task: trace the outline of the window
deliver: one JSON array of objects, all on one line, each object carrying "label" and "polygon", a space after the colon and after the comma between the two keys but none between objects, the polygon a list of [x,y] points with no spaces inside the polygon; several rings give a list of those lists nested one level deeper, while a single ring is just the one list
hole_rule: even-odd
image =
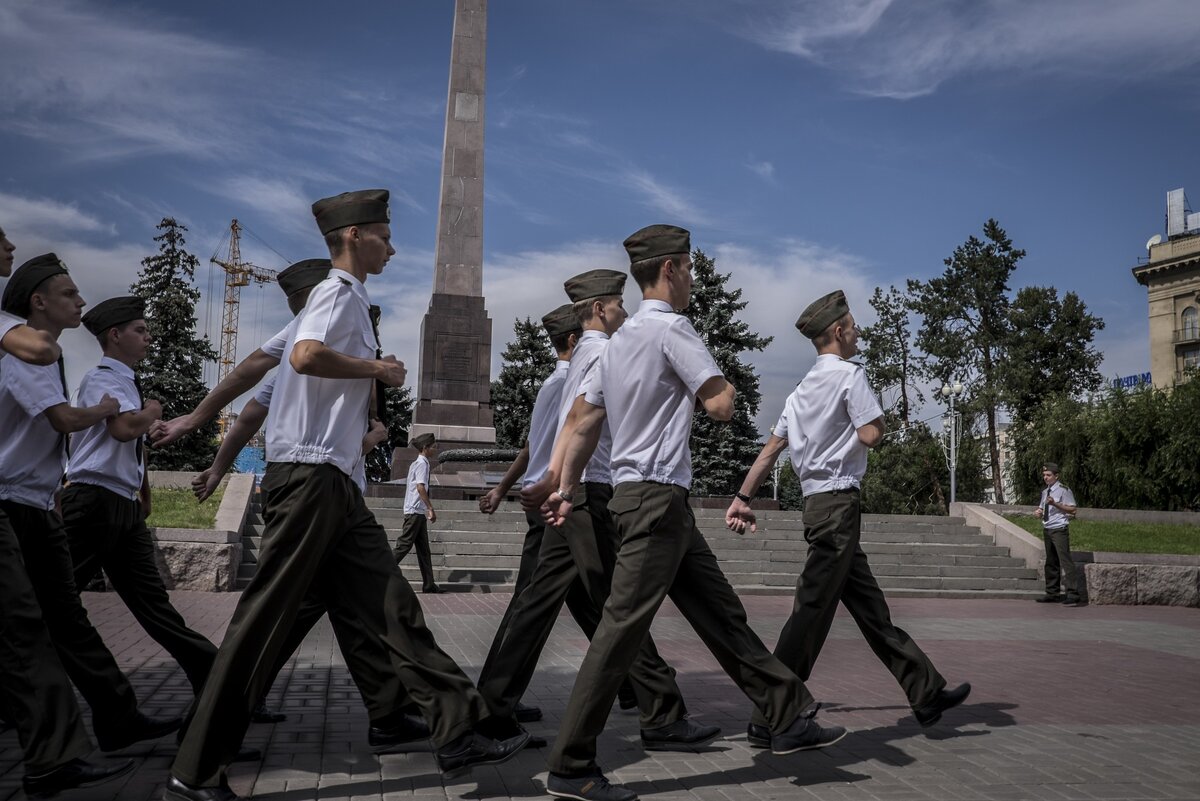
[{"label": "window", "polygon": [[1184,370],[1200,368],[1200,347],[1190,347],[1183,350],[1181,354],[1182,358],[1182,366]]},{"label": "window", "polygon": [[1191,306],[1185,308],[1181,315],[1181,331],[1183,341],[1200,338],[1200,314],[1195,307]]}]

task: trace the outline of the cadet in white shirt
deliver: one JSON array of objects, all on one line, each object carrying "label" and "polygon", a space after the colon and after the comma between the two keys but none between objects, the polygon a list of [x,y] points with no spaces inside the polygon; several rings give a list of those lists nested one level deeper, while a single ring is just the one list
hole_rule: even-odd
[{"label": "cadet in white shirt", "polygon": [[430,459],[436,452],[437,446],[436,439],[432,433],[425,433],[413,438],[410,443],[418,452],[418,456],[410,466],[407,474],[403,527],[393,551],[394,560],[398,565],[415,546],[422,580],[422,592],[435,594],[442,592],[434,577],[428,535],[428,523],[436,522],[436,515],[429,493],[431,468]]},{"label": "cadet in white shirt", "polygon": [[417,598],[390,557],[386,533],[371,513],[352,477],[360,452],[376,378],[397,387],[405,380],[404,366],[390,356],[377,359],[364,280],[381,272],[392,254],[386,190],[366,190],[316,201],[312,211],[330,249],[333,266],[327,279],[314,287],[287,343],[275,391],[287,404],[275,403],[267,428],[267,470],[262,483],[265,529],[257,573],[237,605],[216,662],[171,769],[165,798],[225,801],[238,797],[227,786],[223,770],[231,757],[229,743],[239,740],[274,668],[299,609],[313,587],[323,592],[335,630],[358,618],[387,645],[395,669],[431,725],[438,764],[449,778],[474,766],[507,760],[524,746],[527,735],[500,742],[478,735],[475,727],[487,714],[486,704],[461,670],[437,645],[425,623]]},{"label": "cadet in white shirt", "polygon": [[565,441],[559,489],[548,498],[548,520],[558,524],[569,514],[576,486],[607,417],[612,436],[611,466],[616,487],[608,509],[615,515],[622,540],[603,618],[579,671],[549,762],[549,794],[568,798],[631,801],[637,794],[607,782],[596,763],[596,738],[603,729],[620,682],[628,672],[662,602],[669,595],[728,674],[770,720],[773,751],[779,754],[829,745],[845,736],[842,727],[823,728],[804,712],[814,703],[805,685],[769,652],[747,623],[745,611],[695,523],[688,499],[691,478],[690,429],[697,401],[714,420],[731,419],[735,389],[726,381],[692,325],[675,311],[688,305],[692,283],[689,232],[676,226],[656,225],[635,232],[624,243],[644,298],[637,312],[614,334],[585,390],[583,406],[560,435]]},{"label": "cadet in white shirt", "polygon": [[[34,588],[33,572],[9,517],[0,503],[0,707],[17,732],[26,772],[21,782],[28,796],[35,797],[104,782],[129,772],[134,767],[131,759],[99,766],[83,759],[92,749],[71,684],[50,635],[47,618],[37,596],[52,586],[74,593],[68,558],[65,570],[60,563],[53,575],[39,577],[41,588]],[[42,257],[30,261],[36,265],[6,286],[0,304],[0,380],[26,362],[39,369],[50,369],[60,392],[64,389],[55,362],[62,356],[54,334],[30,328],[22,317],[30,313],[30,301],[47,279],[66,273],[56,256],[52,260]],[[0,278],[12,274],[15,246],[0,229]],[[12,489],[13,471],[0,467],[0,487]],[[9,431],[0,447],[5,453],[14,441]],[[65,554],[65,541],[60,539],[56,551]],[[74,307],[74,324],[78,326],[78,307]],[[61,481],[61,455],[57,464]],[[48,305],[60,306],[52,299]]]},{"label": "cadet in white shirt", "polygon": [[85,374],[78,392],[79,404],[91,404],[107,394],[119,401],[119,414],[88,426],[74,435],[61,504],[77,586],[84,587],[103,570],[141,627],[179,663],[197,696],[210,672],[217,649],[213,643],[189,627],[172,604],[157,564],[155,541],[144,520],[150,511],[149,485],[144,462],[144,435],[162,415],[158,400],[144,400],[133,367],[144,357],[152,339],[144,319],[144,300],[127,295],[100,302],[83,317],[83,323],[101,345],[104,354],[99,365]]},{"label": "cadet in white shirt", "polygon": [[[1042,493],[1037,514],[1043,522],[1045,557],[1045,569],[1046,595],[1036,600],[1041,603],[1051,603],[1062,602],[1065,606],[1074,607],[1086,606],[1088,602],[1081,571],[1071,556],[1069,533],[1069,521],[1077,509],[1073,492],[1059,481],[1059,465],[1048,461],[1043,467],[1042,477],[1046,487]],[[1065,594],[1060,595],[1060,584],[1065,590]]]},{"label": "cadet in white shirt", "polygon": [[[861,532],[860,484],[867,467],[867,450],[880,442],[884,432],[883,412],[869,386],[862,366],[846,360],[858,353],[858,330],[841,289],[810,303],[795,324],[802,334],[813,341],[818,353],[817,362],[792,393],[772,433],[727,512],[727,526],[738,533],[757,528],[750,502],[784,448],[790,446],[790,459],[803,489],[805,537],[810,547],[797,586],[793,612],[781,633],[774,653],[801,678],[807,681],[830,629],[839,601],[845,604],[872,649],[902,686],[921,726],[934,725],[944,711],[963,702],[971,690],[968,683],[947,691],[945,680],[908,634],[892,623],[888,606],[859,543]],[[756,711],[748,728],[748,739],[753,747],[769,747],[770,737],[763,717]]]},{"label": "cadet in white shirt", "polygon": [[[599,622],[599,609],[573,571],[560,586],[550,587],[544,581],[531,591],[531,580],[541,567],[541,554],[548,532],[539,511],[534,507],[525,511],[528,527],[518,576],[511,600],[497,629],[482,669],[478,685],[494,715],[506,719],[514,716],[517,722],[540,720],[542,715],[540,708],[519,702],[527,688],[541,651],[564,601],[580,629],[590,638]],[[527,488],[537,483],[547,470],[553,449],[562,398],[582,331],[573,303],[566,303],[544,315],[541,322],[558,357],[555,367],[538,391],[532,412],[526,446],[499,484],[480,502],[481,510],[490,513],[504,496],[517,477],[522,477],[522,487]],[[511,627],[518,612],[524,619],[519,632]],[[597,575],[601,572],[598,559],[592,559]]]},{"label": "cadet in white shirt", "polygon": [[[594,636],[608,595],[620,539],[607,508],[612,492],[609,458],[611,438],[604,424],[597,447],[584,472],[583,483],[574,500],[572,511],[561,527],[547,527],[532,580],[520,599],[516,599],[502,648],[494,646],[481,674],[478,686],[496,715],[511,714],[512,704],[524,692],[532,678],[540,654],[556,622],[562,605],[572,588],[582,583],[586,590],[590,627],[581,626],[590,640]],[[583,393],[583,385],[608,345],[610,335],[619,329],[627,317],[622,298],[627,274],[599,268],[570,278],[563,286],[573,303],[568,306],[575,321],[585,328],[571,359],[554,428],[558,433],[572,406]],[[647,635],[621,689],[632,697],[632,703],[623,700],[623,706],[640,706],[643,746],[655,750],[693,749],[720,734],[718,726],[701,727],[686,720],[687,710],[671,669],[659,656],[651,639]],[[548,477],[524,490],[522,502],[536,509],[554,487],[545,487]]]},{"label": "cadet in white shirt", "polygon": [[[93,724],[102,750],[117,750],[140,740],[156,739],[179,728],[181,718],[153,720],[139,712],[135,692],[89,619],[79,597],[67,535],[54,503],[66,467],[68,435],[116,415],[119,402],[107,393],[92,406],[77,408],[70,405],[59,365],[37,366],[14,360],[0,372],[0,490],[0,504],[14,528],[50,635],[70,678],[93,710]],[[30,325],[58,338],[64,328],[78,327],[84,302],[68,272],[52,253],[24,264],[13,278],[5,298],[5,309],[28,313]],[[21,286],[30,286],[30,293],[21,293]]]}]

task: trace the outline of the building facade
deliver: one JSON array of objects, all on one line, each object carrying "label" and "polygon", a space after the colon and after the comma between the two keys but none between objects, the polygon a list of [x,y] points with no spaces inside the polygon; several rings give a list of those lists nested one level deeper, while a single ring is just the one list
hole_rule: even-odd
[{"label": "building facade", "polygon": [[1149,246],[1148,260],[1131,269],[1138,282],[1147,287],[1150,349],[1150,370],[1154,387],[1169,388],[1183,380],[1187,369],[1200,369],[1200,232],[1189,232]]}]

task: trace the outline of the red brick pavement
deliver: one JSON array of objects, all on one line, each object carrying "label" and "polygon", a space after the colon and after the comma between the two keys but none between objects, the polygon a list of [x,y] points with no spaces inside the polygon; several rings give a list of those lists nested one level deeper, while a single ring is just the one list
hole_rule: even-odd
[{"label": "red brick pavement", "polygon": [[[870,652],[848,616],[840,613],[809,685],[827,707],[823,719],[852,729],[852,734],[832,749],[784,758],[749,750],[742,734],[749,706],[673,607],[665,607],[654,628],[659,648],[675,667],[694,717],[722,725],[725,737],[698,754],[647,754],[638,745],[636,716],[615,713],[600,744],[601,762],[610,775],[654,799],[1026,799],[1200,799],[1197,756],[1200,744],[1200,610],[1147,607],[1049,607],[1026,602],[894,599],[893,618],[916,638],[951,683],[969,679],[975,688],[969,702],[931,730],[916,727],[898,687]],[[264,764],[236,766],[230,773],[236,790],[276,801],[299,801],[310,798],[449,798],[538,797],[544,793],[544,752],[527,752],[501,769],[482,769],[466,781],[444,786],[429,753],[371,756],[365,741],[366,716],[325,623],[314,631],[273,691],[272,700],[291,715],[283,725],[251,727],[246,743],[266,748]],[[87,594],[89,611],[150,712],[180,712],[190,700],[190,688],[175,664],[140,630],[114,594]],[[444,648],[475,676],[508,594],[421,596],[429,620]],[[531,728],[552,738],[586,643],[566,616],[548,644],[527,701],[543,705],[547,719]],[[75,793],[77,799],[158,798],[175,743],[169,739],[127,750],[141,764],[127,783]],[[218,639],[238,598],[235,594],[173,593],[182,614],[203,634]],[[790,610],[789,597],[749,596],[744,599],[752,624],[770,645]],[[0,736],[0,799],[19,796],[20,757],[11,731]]]}]

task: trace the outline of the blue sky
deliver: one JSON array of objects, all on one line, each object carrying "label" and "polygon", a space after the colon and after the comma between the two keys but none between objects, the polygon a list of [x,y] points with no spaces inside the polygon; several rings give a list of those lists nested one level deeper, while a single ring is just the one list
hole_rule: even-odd
[{"label": "blue sky", "polygon": [[[664,221],[686,226],[750,302],[746,319],[777,341],[755,360],[763,379],[765,426],[813,357],[791,325],[806,302],[833,288],[844,287],[863,322],[872,288],[935,275],[953,248],[995,216],[1027,255],[1013,282],[1075,290],[1108,324],[1099,341],[1110,377],[1148,370],[1146,292],[1129,275],[1149,236],[1162,232],[1166,190],[1191,185],[1200,196],[1199,6],[1189,0],[909,0],[505,0],[493,3],[489,18],[484,282],[493,324],[494,368],[517,315],[536,317],[561,302],[561,280],[585,268],[626,265],[620,241],[640,226]],[[0,221],[18,247],[17,262],[52,249],[65,259],[92,303],[128,289],[161,216],[174,215],[190,227],[189,246],[204,264],[197,282],[208,292],[209,261],[234,216],[258,236],[242,242],[245,256],[271,270],[323,252],[307,206],[316,198],[350,188],[390,187],[397,257],[367,288],[386,311],[385,344],[407,363],[415,381],[418,328],[430,294],[453,2],[163,4],[80,0],[7,0],[0,8]],[[239,353],[246,354],[288,318],[277,288],[244,291]],[[88,336],[79,330],[63,335],[74,380],[98,357]]]}]

